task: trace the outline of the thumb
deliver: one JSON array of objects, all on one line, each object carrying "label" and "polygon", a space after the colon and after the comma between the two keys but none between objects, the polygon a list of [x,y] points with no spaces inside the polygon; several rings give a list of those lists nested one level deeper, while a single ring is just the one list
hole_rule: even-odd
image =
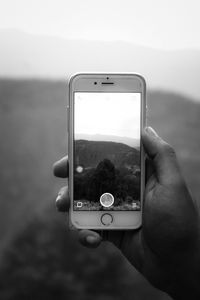
[{"label": "thumb", "polygon": [[146,127],[142,134],[142,140],[144,148],[147,154],[152,161],[156,172],[156,176],[159,183],[164,185],[173,183],[180,179],[180,172],[175,152],[173,148],[167,143],[159,137],[155,131],[150,127]]}]

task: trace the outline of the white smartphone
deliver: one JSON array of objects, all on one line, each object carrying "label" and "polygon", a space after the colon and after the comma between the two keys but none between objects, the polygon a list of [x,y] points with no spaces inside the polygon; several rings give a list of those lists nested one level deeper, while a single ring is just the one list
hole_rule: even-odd
[{"label": "white smartphone", "polygon": [[80,74],[76,74],[70,78],[69,85],[68,126],[69,125],[68,135],[69,173],[69,193],[71,201],[70,216],[71,224],[77,228],[82,229],[95,229],[99,230],[110,229],[135,229],[141,226],[142,220],[142,204],[145,181],[145,174],[144,153],[141,141],[141,131],[145,125],[146,117],[146,86],[144,78],[136,74],[121,74],[84,73]]}]

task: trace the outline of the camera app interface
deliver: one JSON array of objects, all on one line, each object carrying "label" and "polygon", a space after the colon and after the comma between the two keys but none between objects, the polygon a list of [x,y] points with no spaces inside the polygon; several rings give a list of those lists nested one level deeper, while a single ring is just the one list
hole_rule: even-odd
[{"label": "camera app interface", "polygon": [[140,165],[140,125],[141,93],[112,93],[76,92],[74,95],[74,210],[92,210],[96,211],[101,210],[119,210],[140,210],[140,178],[141,174]]}]

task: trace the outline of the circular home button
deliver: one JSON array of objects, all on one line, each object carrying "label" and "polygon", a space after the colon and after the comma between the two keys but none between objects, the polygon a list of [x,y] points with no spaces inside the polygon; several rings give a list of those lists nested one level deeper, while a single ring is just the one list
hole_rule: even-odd
[{"label": "circular home button", "polygon": [[113,218],[112,215],[111,215],[107,213],[106,213],[101,216],[101,220],[102,224],[108,226],[113,222]]}]

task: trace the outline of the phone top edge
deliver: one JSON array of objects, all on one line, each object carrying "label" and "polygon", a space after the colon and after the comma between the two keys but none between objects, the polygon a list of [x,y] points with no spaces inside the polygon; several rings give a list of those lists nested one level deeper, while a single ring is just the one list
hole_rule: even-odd
[{"label": "phone top edge", "polygon": [[146,89],[146,81],[144,77],[139,73],[135,72],[107,72],[109,73],[103,72],[96,72],[98,73],[92,72],[79,72],[81,73],[76,72],[76,73],[70,75],[68,79],[68,83],[71,84],[73,80],[77,77],[88,76],[116,76],[120,75],[125,76],[135,76],[139,79],[140,79]]}]

